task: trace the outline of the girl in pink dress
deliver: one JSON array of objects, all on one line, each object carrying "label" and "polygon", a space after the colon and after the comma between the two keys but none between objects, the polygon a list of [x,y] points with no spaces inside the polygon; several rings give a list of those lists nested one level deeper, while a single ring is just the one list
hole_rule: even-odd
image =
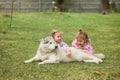
[{"label": "girl in pink dress", "polygon": [[76,36],[76,38],[77,39],[73,40],[72,45],[72,47],[79,49],[81,49],[83,52],[91,54],[93,53],[93,49],[90,41],[87,34],[81,29],[80,29]]}]

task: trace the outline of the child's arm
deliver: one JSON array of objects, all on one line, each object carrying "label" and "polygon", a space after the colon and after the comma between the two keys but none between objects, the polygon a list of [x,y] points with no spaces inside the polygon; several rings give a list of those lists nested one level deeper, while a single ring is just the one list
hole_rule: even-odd
[{"label": "child's arm", "polygon": [[80,48],[76,45],[72,45],[72,47],[79,49]]},{"label": "child's arm", "polygon": [[82,52],[87,53],[89,53],[88,50],[86,50],[82,49]]},{"label": "child's arm", "polygon": [[72,43],[72,47],[79,49],[81,49],[79,48],[81,47],[76,45],[76,41],[74,40]]},{"label": "child's arm", "polygon": [[83,50],[84,52],[92,54],[93,53],[93,49],[91,45],[92,44],[88,44],[88,46],[87,44]]}]

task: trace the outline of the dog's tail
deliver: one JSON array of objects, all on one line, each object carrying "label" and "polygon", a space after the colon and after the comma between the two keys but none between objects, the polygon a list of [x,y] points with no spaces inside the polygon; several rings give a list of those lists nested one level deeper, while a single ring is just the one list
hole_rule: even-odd
[{"label": "dog's tail", "polygon": [[105,57],[105,55],[101,53],[97,53],[99,54],[93,54],[94,56],[100,58],[100,59],[104,59]]}]

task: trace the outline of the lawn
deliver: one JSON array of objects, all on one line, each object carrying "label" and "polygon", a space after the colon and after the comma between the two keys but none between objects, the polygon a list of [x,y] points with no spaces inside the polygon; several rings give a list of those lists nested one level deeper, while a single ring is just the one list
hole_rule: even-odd
[{"label": "lawn", "polygon": [[[14,13],[13,17],[12,26],[10,26],[10,17],[5,15],[4,13],[0,13],[0,80],[120,80],[120,27],[120,13],[112,13],[107,15],[103,15],[98,13],[64,13],[54,12],[56,13],[48,12],[43,12],[41,13]],[[24,64],[23,61],[32,57],[36,54],[36,51],[38,47],[40,39],[50,35],[51,30],[54,29],[58,29],[64,32],[63,37],[63,41],[67,43],[70,47],[73,39],[74,39],[77,32],[81,27],[85,32],[87,32],[92,42],[93,47],[95,52],[97,53],[101,53],[105,54],[106,58],[104,59],[103,63],[99,64],[92,63],[76,62],[65,63],[53,64],[38,65],[38,62],[34,62],[29,64]]]}]

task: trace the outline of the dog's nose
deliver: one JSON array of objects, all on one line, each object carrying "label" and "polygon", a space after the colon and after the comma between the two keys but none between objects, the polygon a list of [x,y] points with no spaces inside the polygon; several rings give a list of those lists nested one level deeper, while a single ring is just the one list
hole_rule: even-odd
[{"label": "dog's nose", "polygon": [[55,48],[58,48],[58,46],[55,46]]}]

